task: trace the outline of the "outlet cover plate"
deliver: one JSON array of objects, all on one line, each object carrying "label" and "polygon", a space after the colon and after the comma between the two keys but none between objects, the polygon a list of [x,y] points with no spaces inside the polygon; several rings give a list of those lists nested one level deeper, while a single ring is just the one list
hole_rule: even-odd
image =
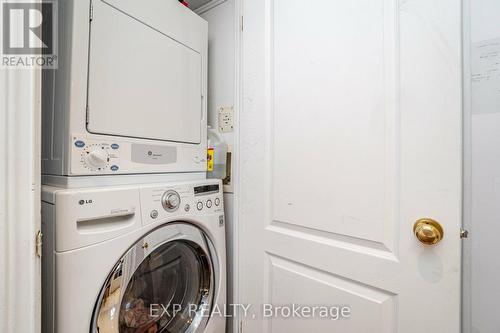
[{"label": "outlet cover plate", "polygon": [[219,110],[218,123],[219,127],[219,131],[222,133],[226,133],[233,132],[234,130],[234,108],[232,107],[221,107]]}]

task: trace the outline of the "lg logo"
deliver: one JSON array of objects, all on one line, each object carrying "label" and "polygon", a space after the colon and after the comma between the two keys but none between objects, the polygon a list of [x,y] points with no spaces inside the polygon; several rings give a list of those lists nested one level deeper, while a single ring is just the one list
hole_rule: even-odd
[{"label": "lg logo", "polygon": [[51,1],[42,1],[41,3],[29,2],[14,2],[11,0],[6,1],[4,0],[2,4],[3,27],[2,46],[2,65],[8,67],[32,67],[37,66],[50,67],[54,68],[56,64],[57,38],[56,34],[57,30],[57,4]]},{"label": "lg logo", "polygon": [[92,202],[92,199],[89,199],[85,200],[81,199],[80,201],[79,199],[79,205],[92,204],[93,200]]}]

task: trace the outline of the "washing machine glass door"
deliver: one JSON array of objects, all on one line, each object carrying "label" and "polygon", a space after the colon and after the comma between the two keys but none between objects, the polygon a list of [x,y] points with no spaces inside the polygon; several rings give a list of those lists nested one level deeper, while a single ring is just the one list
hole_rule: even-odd
[{"label": "washing machine glass door", "polygon": [[174,333],[181,332],[194,333],[203,332],[209,318],[213,302],[214,288],[214,273],[216,260],[212,260],[213,246],[202,231],[188,224],[177,223],[167,225],[152,232],[139,241],[121,258],[109,276],[101,292],[94,315],[92,332],[107,333],[121,332],[126,333],[150,333],[163,332]]}]

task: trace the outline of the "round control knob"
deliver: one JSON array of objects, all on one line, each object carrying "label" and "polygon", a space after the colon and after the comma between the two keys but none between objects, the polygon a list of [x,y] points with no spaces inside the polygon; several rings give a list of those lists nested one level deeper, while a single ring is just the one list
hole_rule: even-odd
[{"label": "round control knob", "polygon": [[107,165],[108,161],[108,153],[103,149],[96,149],[88,152],[87,156],[85,158],[85,163],[89,166],[93,168],[103,168]]},{"label": "round control knob", "polygon": [[172,190],[166,191],[162,198],[162,205],[165,210],[169,212],[172,212],[178,209],[180,205],[181,201],[181,199],[179,195],[176,191]]}]

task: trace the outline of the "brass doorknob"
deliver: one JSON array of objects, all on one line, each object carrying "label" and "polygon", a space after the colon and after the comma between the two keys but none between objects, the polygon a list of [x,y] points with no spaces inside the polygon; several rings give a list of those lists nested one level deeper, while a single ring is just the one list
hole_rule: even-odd
[{"label": "brass doorknob", "polygon": [[434,245],[438,243],[442,240],[444,236],[444,232],[442,227],[439,222],[432,219],[427,218],[423,218],[418,220],[414,225],[413,231],[418,240],[422,243],[428,245]]}]

